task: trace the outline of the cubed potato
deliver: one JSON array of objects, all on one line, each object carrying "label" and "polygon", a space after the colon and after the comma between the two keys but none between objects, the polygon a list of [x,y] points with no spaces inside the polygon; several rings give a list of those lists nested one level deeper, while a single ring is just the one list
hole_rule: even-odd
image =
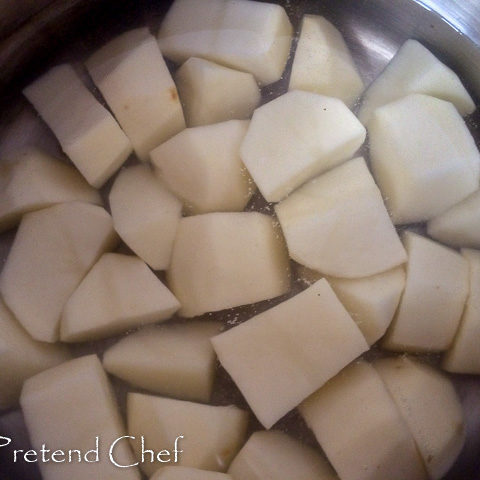
[{"label": "cubed potato", "polygon": [[465,199],[429,221],[427,225],[427,231],[430,236],[439,241],[454,247],[461,247],[480,248],[480,191],[478,190]]},{"label": "cubed potato", "polygon": [[117,240],[110,215],[102,207],[78,202],[60,204],[35,212],[28,213],[23,217],[0,277],[0,291],[7,305],[22,325],[34,339],[46,342],[55,342],[59,337],[59,325],[62,311],[67,300],[99,257],[114,246]]},{"label": "cubed potato", "polygon": [[377,360],[374,364],[375,368],[380,375],[396,405],[412,433],[427,470],[431,479],[438,480],[444,476],[453,464],[462,448],[465,438],[462,408],[451,381],[444,375],[434,368],[404,356],[394,358],[388,358]]},{"label": "cubed potato", "polygon": [[[125,429],[118,408],[117,403],[107,377],[96,354],[75,359],[41,373],[26,381],[22,391],[20,402],[33,448],[39,452],[43,444],[51,451],[60,450],[67,453],[62,457],[58,454],[57,459],[65,458],[66,462],[38,462],[44,480],[78,480],[90,478],[100,479],[141,480],[137,467],[119,468],[110,460],[109,450],[114,441],[125,435]],[[135,462],[127,439],[116,443],[112,458],[120,465],[131,465]],[[91,461],[97,458],[94,451],[87,456],[91,463],[85,461],[83,456],[87,451],[96,449],[96,437],[98,437],[98,461]],[[72,452],[72,462],[68,461],[68,450],[80,450],[82,457],[81,463],[77,453]]]},{"label": "cubed potato", "polygon": [[[182,451],[178,457],[178,461],[176,465],[214,471],[226,471],[231,461],[243,444],[245,438],[248,421],[248,413],[233,406],[214,406],[134,393],[129,393],[127,404],[128,427],[129,435],[133,436],[132,445],[139,461],[142,450],[140,439],[143,435],[145,449],[150,449],[156,452],[173,447],[177,438],[183,436],[178,441],[178,445]],[[152,475],[161,467],[170,463],[162,463],[147,454],[141,467],[145,474]]]},{"label": "cubed potato", "polygon": [[414,94],[375,110],[369,125],[370,150],[373,172],[395,224],[402,224],[426,221],[436,216],[465,198],[477,189],[479,184],[480,156],[474,140],[465,123],[455,108],[451,103],[428,96]]},{"label": "cubed potato", "polygon": [[190,317],[252,303],[276,297],[288,292],[290,288],[290,271],[288,257],[282,236],[271,217],[255,212],[241,212],[239,213],[213,213],[184,218],[180,222],[174,246],[171,265],[167,273],[168,284],[181,304],[180,314],[185,317]]},{"label": "cubed potato", "polygon": [[109,201],[115,229],[126,244],[154,270],[165,270],[170,263],[174,240],[179,222],[182,214],[182,204],[154,175],[150,168],[146,165],[136,165],[121,171],[115,180],[109,195]]},{"label": "cubed potato", "polygon": [[0,298],[0,363],[2,367],[0,371],[0,410],[17,406],[22,386],[24,381],[42,371],[55,366],[69,359],[70,355],[66,347],[59,345],[53,345],[33,340],[29,335],[18,323]]},{"label": "cubed potato", "polygon": [[412,93],[418,93],[432,96],[453,103],[462,116],[472,113],[476,108],[472,99],[455,72],[437,59],[430,51],[417,41],[409,39],[405,42],[382,73],[376,78],[366,91],[361,108],[359,112],[359,117],[363,124],[368,124],[374,111],[378,108]]},{"label": "cubed potato", "polygon": [[103,358],[103,365],[108,372],[135,386],[160,394],[181,399],[208,402],[212,391],[216,367],[216,356],[210,341],[211,337],[221,332],[222,325],[218,322],[208,321],[200,321],[183,324],[171,324],[145,328],[121,340],[106,351]]},{"label": "cubed potato", "polygon": [[144,262],[137,257],[113,253],[105,253],[88,273],[67,301],[63,310],[60,331],[60,339],[65,342],[76,342],[101,339],[123,332],[131,328],[169,319],[181,305],[174,296],[152,272]]},{"label": "cubed potato", "polygon": [[151,152],[151,160],[157,174],[170,190],[183,200],[185,209],[188,214],[197,214],[224,211],[228,212],[243,211],[255,190],[255,186],[240,158],[240,147],[248,127],[248,121],[233,120],[212,125],[186,129],[158,147]]},{"label": "cubed potato", "polygon": [[97,188],[101,187],[105,182],[124,162],[132,152],[132,145],[108,110],[100,104],[82,82],[73,68],[68,63],[53,68],[27,87],[23,92],[56,136],[63,150],[90,184]]},{"label": "cubed potato", "polygon": [[414,440],[393,400],[375,369],[364,361],[353,364],[344,370],[300,406],[300,412],[315,435],[325,453],[342,480],[426,480],[427,476],[421,459],[417,451]]},{"label": "cubed potato", "polygon": [[353,360],[369,348],[366,341],[355,323],[341,304],[328,284],[326,280],[321,280],[303,292],[256,316],[224,333],[212,338],[213,346],[222,365],[233,379],[257,417],[265,428],[269,428]]},{"label": "cubed potato", "polygon": [[332,468],[320,454],[312,448],[307,446],[279,431],[260,431],[254,433],[234,459],[228,471],[234,480],[314,480],[337,480],[338,478]]},{"label": "cubed potato", "polygon": [[352,107],[364,89],[364,84],[358,72],[349,50],[340,32],[324,17],[316,15],[304,15],[302,20],[301,31],[296,49],[290,78],[289,89],[309,91],[341,99],[347,106]]},{"label": "cubed potato", "polygon": [[291,91],[260,107],[255,111],[241,149],[241,157],[251,175],[265,199],[270,202],[278,202],[306,181],[351,157],[364,142],[366,133],[363,126],[341,100],[309,92]]},{"label": "cubed potato", "polygon": [[390,269],[406,262],[406,254],[388,214],[379,191],[369,171],[363,158],[356,158],[310,181],[276,206],[275,210],[285,236],[290,256],[297,262],[326,275],[345,278],[354,278],[370,276]]},{"label": "cubed potato", "polygon": [[469,294],[458,331],[450,348],[446,353],[443,359],[443,368],[451,372],[457,373],[474,374],[480,374],[480,349],[478,343],[480,336],[480,252],[475,250],[463,249],[462,254],[469,264]]},{"label": "cubed potato", "polygon": [[149,152],[154,148],[184,128],[185,122],[177,90],[155,39],[146,28],[139,28],[125,33],[115,38],[97,51],[86,61],[86,67],[100,91],[133,145],[136,154],[140,160],[147,161]]},{"label": "cubed potato", "polygon": [[175,75],[175,80],[185,112],[186,123],[190,127],[212,124],[234,119],[249,119],[260,101],[261,95],[258,86],[252,74],[225,67],[203,59],[192,57],[185,62],[177,71]]},{"label": "cubed potato", "polygon": [[102,203],[99,193],[88,184],[76,169],[36,149],[31,149],[17,155],[14,162],[5,165],[5,171],[0,176],[0,232],[17,225],[23,214],[41,209],[59,203],[73,201],[81,201],[96,204]]},{"label": "cubed potato", "polygon": [[163,54],[175,62],[182,63],[191,57],[201,57],[254,75],[261,84],[273,83],[281,78],[289,55],[293,29],[284,8],[279,5],[254,1],[222,0],[175,0],[161,26],[158,37],[159,44]]},{"label": "cubed potato", "polygon": [[461,255],[450,249],[417,234],[407,231],[404,235],[404,241],[408,254],[406,286],[395,318],[382,344],[384,348],[396,351],[427,352],[438,352],[448,349],[457,331],[468,292],[469,284],[469,275],[467,262]]},{"label": "cubed potato", "polygon": [[168,467],[160,468],[154,475],[150,477],[150,480],[233,480],[231,476],[223,473],[209,471],[186,467],[174,466],[176,467]]}]

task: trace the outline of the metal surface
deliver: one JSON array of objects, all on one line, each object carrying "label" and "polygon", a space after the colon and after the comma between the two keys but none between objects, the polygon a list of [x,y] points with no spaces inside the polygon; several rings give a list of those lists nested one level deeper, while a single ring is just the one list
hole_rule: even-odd
[{"label": "metal surface", "polygon": [[[81,62],[89,52],[117,34],[130,28],[147,24],[155,32],[170,1],[126,0],[120,2],[112,0],[56,0],[18,29],[7,39],[0,42],[0,102],[2,109],[0,120],[0,161],[6,161],[14,151],[23,146],[33,144],[57,154],[61,152],[54,138],[21,96],[21,88],[47,68],[61,61]],[[460,75],[477,101],[480,97],[480,1],[474,0],[282,0],[297,31],[302,13],[312,13],[324,15],[342,31],[350,47],[364,79],[368,84],[380,72],[403,42],[410,37],[420,40]],[[448,480],[480,480],[480,381],[477,376],[452,376],[461,398],[467,420],[467,444],[457,463],[448,476]],[[27,441],[20,411],[0,414],[0,435],[8,435],[17,440],[18,448],[24,448]],[[245,402],[225,372],[219,368],[213,403],[226,404],[233,402],[245,407]],[[0,456],[0,480],[8,478],[16,480],[40,478],[35,466],[13,465]],[[273,305],[277,300],[213,315],[229,325],[236,324]],[[294,411],[277,425],[308,443],[315,444],[314,438]],[[285,91],[287,78],[263,90],[264,102]],[[13,231],[0,235],[0,262],[4,261],[14,236]],[[77,354],[93,351],[101,352],[106,343],[74,347]],[[478,143],[480,136],[480,129],[477,125],[478,115],[474,114],[468,123]],[[121,382],[114,381],[122,406],[126,389]],[[268,207],[258,197],[249,208],[264,210]],[[251,430],[260,427],[252,420]],[[304,287],[295,283],[294,292]],[[437,357],[429,357],[428,361],[437,362]],[[379,351],[373,350],[369,355],[378,355]]]}]

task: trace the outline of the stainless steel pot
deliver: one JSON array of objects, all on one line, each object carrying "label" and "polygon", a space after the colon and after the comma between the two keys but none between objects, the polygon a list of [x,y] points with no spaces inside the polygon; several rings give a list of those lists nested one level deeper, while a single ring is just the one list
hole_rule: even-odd
[{"label": "stainless steel pot", "polygon": [[[155,31],[171,1],[151,0],[42,0],[38,2],[18,0],[14,3],[7,0],[0,3],[0,103],[2,107],[0,122],[0,159],[20,146],[32,143],[58,153],[58,146],[21,96],[21,88],[48,67],[61,61],[80,61],[92,50],[118,33],[146,23]],[[480,0],[281,0],[297,29],[302,13],[312,13],[324,15],[339,27],[349,43],[362,74],[368,84],[379,73],[402,43],[409,38],[416,38],[426,45],[461,76],[477,101],[480,97]],[[467,444],[457,463],[447,477],[448,480],[480,480],[480,379],[472,376],[452,376],[463,403],[467,419]],[[15,438],[18,448],[25,448],[28,442],[20,411],[0,413],[0,434]],[[20,480],[40,478],[35,465],[13,464],[0,457],[0,479]],[[215,403],[244,402],[224,372],[220,370]],[[311,444],[315,442],[299,417],[293,412],[281,425]],[[5,260],[14,233],[0,234],[0,260]],[[264,89],[264,100],[285,91],[286,79]],[[474,114],[468,123],[477,140],[480,140],[479,114]],[[102,349],[99,345],[81,347],[78,352]],[[249,316],[248,308],[239,313]]]}]

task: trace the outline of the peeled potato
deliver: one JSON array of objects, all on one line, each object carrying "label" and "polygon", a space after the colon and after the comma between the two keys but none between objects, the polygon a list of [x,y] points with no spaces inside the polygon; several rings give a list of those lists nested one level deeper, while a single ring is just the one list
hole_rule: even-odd
[{"label": "peeled potato", "polygon": [[401,356],[402,357],[381,359],[373,363],[412,433],[429,475],[434,480],[439,480],[444,476],[453,464],[461,450],[464,442],[464,429],[462,408],[452,384],[448,378],[437,370],[423,363]]},{"label": "peeled potato", "polygon": [[436,216],[465,198],[479,188],[480,155],[473,138],[464,121],[451,103],[427,95],[410,95],[378,109],[374,112],[368,127],[370,142],[370,149],[373,172],[395,224],[402,224],[426,221]]},{"label": "peeled potato", "polygon": [[72,202],[55,205],[39,211],[26,214],[23,218],[0,277],[0,291],[7,305],[22,325],[34,339],[46,342],[56,342],[59,338],[59,325],[63,308],[70,296],[99,257],[115,245],[117,240],[110,215],[102,207],[78,202]]},{"label": "peeled potato", "polygon": [[278,480],[313,480],[337,480],[338,478],[333,470],[319,453],[312,448],[305,445],[282,432],[281,431],[256,431],[249,439],[235,458],[229,468],[228,472],[234,480],[263,480],[267,479]]},{"label": "peeled potato", "polygon": [[176,467],[164,467],[159,469],[154,475],[150,477],[150,480],[232,480],[232,476],[222,473],[209,471],[186,467],[174,466]]},{"label": "peeled potato", "polygon": [[305,90],[341,99],[345,104],[351,108],[363,90],[364,86],[348,48],[340,32],[328,21],[323,17],[315,15],[303,15],[301,30],[293,62],[289,86],[289,90]]},{"label": "peeled potato", "polygon": [[176,87],[155,40],[146,28],[139,28],[125,33],[115,38],[94,53],[86,62],[87,69],[125,132],[131,141],[135,151],[140,160],[147,161],[149,152],[158,145],[184,128],[185,122]]},{"label": "peeled potato", "polygon": [[300,407],[300,412],[315,435],[320,445],[342,480],[381,480],[392,479],[426,480],[427,476],[413,438],[393,400],[375,369],[366,362],[361,361],[353,364],[344,370],[304,402]]},{"label": "peeled potato", "polygon": [[102,203],[99,193],[89,185],[79,173],[72,167],[38,150],[29,150],[17,156],[16,161],[5,166],[5,170],[0,173],[0,232],[16,225],[23,214],[50,206],[57,203],[72,201],[81,201],[96,204]]},{"label": "peeled potato", "polygon": [[[144,436],[145,448],[152,449],[157,452],[167,448],[172,449],[176,438],[183,436],[179,441],[179,447],[184,451],[179,455],[177,465],[215,471],[226,471],[232,459],[243,444],[246,432],[248,420],[248,414],[234,406],[213,406],[134,393],[129,393],[127,402],[128,434],[134,437],[132,444],[139,461],[141,460],[141,446],[140,437]],[[148,461],[141,463],[142,470],[149,476],[161,467],[169,465],[154,461]]]},{"label": "peeled potato", "polygon": [[341,100],[309,92],[299,91],[290,91],[255,110],[241,149],[241,157],[263,196],[269,202],[278,202],[306,181],[351,157],[364,142],[366,133],[363,126]]},{"label": "peeled potato", "polygon": [[409,257],[407,267],[406,286],[394,321],[382,345],[385,348],[397,351],[428,352],[443,351],[448,349],[453,340],[458,327],[468,292],[468,265],[464,258],[456,252],[424,237],[408,231],[404,235],[404,241]]},{"label": "peeled potato", "polygon": [[133,150],[130,142],[108,110],[100,104],[82,82],[72,67],[68,63],[53,68],[23,90],[24,94],[52,130],[60,143],[62,148],[85,178],[91,185],[97,188],[101,187],[105,182],[124,162]]},{"label": "peeled potato", "polygon": [[363,158],[356,158],[310,181],[276,206],[275,210],[287,242],[290,257],[299,263],[329,276],[347,278],[367,277],[387,270],[406,262],[406,254],[383,203],[381,195],[369,171]]},{"label": "peeled potato", "polygon": [[281,418],[358,356],[368,349],[368,345],[355,323],[343,307],[326,281],[320,280],[308,289],[286,301],[217,336],[212,338],[212,343],[222,365],[234,380],[257,417],[265,428],[269,428]]},{"label": "peeled potato", "polygon": [[374,111],[378,108],[412,93],[419,93],[433,96],[453,103],[462,116],[472,113],[475,109],[475,105],[471,97],[456,74],[449,68],[437,59],[430,51],[417,41],[409,39],[405,42],[382,73],[376,78],[366,91],[359,114],[360,120],[367,126]]},{"label": "peeled potato", "polygon": [[176,72],[175,79],[184,108],[187,125],[191,127],[216,123],[234,119],[248,119],[260,101],[261,95],[254,77],[250,73],[234,70],[203,59],[195,58],[189,58]]}]

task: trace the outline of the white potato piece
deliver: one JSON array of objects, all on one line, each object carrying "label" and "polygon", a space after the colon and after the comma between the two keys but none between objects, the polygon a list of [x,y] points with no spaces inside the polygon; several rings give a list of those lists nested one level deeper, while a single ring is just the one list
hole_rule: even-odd
[{"label": "white potato piece", "polygon": [[315,450],[279,431],[258,431],[252,435],[234,459],[229,468],[228,472],[234,480],[330,480],[337,480],[338,478],[333,470],[323,457]]},{"label": "white potato piece", "polygon": [[60,329],[60,339],[64,342],[76,342],[101,339],[123,332],[131,328],[169,319],[180,307],[179,302],[163,283],[155,276],[144,262],[139,257],[106,252],[98,261],[87,274],[68,300],[63,310]]},{"label": "white potato piece", "polygon": [[348,48],[340,32],[324,17],[316,15],[303,15],[301,30],[293,62],[289,85],[289,89],[309,91],[341,99],[348,107],[352,107],[364,89],[364,85]]},{"label": "white potato piece", "polygon": [[[342,279],[328,276],[327,280],[337,296],[363,334],[368,344],[372,345],[385,334],[393,318],[405,286],[406,275],[403,267],[397,267],[392,270],[368,277],[353,279]],[[296,272],[299,279],[310,285],[323,278],[322,274],[301,265],[297,265]]]},{"label": "white potato piece", "polygon": [[175,72],[175,81],[184,109],[186,122],[189,127],[201,126],[234,119],[248,119],[260,102],[261,96],[258,86],[252,74],[225,67],[203,59],[191,57]]},{"label": "white potato piece", "polygon": [[222,326],[220,322],[206,321],[200,321],[183,324],[171,324],[146,328],[128,336],[106,350],[103,359],[104,368],[110,373],[133,385],[156,393],[181,399],[208,402],[212,391],[216,366],[216,356],[210,341],[211,337],[220,333]]},{"label": "white potato piece", "polygon": [[241,149],[241,157],[263,196],[269,202],[278,202],[306,181],[351,157],[364,142],[366,133],[364,128],[341,100],[309,92],[291,91],[260,107],[255,111]]},{"label": "white potato piece", "polygon": [[382,344],[384,348],[396,351],[423,352],[439,352],[448,349],[456,333],[468,293],[469,283],[468,263],[460,254],[431,240],[408,231],[404,233],[404,243],[408,253],[407,275],[405,289],[395,318]]},{"label": "white potato piece", "polygon": [[88,184],[76,169],[38,150],[31,149],[17,155],[14,162],[5,165],[4,170],[0,175],[0,232],[12,227],[18,224],[22,215],[31,211],[35,211],[59,203],[74,201],[81,201],[96,204],[102,203],[99,193]]},{"label": "white potato piece", "polygon": [[176,232],[182,213],[182,204],[155,176],[150,168],[146,165],[136,165],[122,170],[116,178],[109,195],[109,201],[115,229],[126,244],[154,270],[164,270],[169,267]]},{"label": "white potato piece", "polygon": [[353,364],[344,370],[300,406],[300,412],[315,435],[320,445],[342,480],[425,480],[427,476],[412,435],[380,377],[373,367],[364,361]]},{"label": "white potato piece", "polygon": [[438,480],[444,476],[453,464],[463,446],[464,440],[464,425],[462,408],[451,381],[444,375],[432,367],[404,356],[394,358],[388,358],[377,360],[374,364],[375,368],[380,375],[412,433],[429,475],[434,480]]},{"label": "white potato piece", "polygon": [[180,315],[190,317],[252,303],[276,297],[288,292],[290,288],[290,271],[288,257],[282,236],[271,217],[255,212],[241,212],[237,213],[212,213],[184,218],[180,222],[174,246],[171,264],[167,274],[168,284],[181,304]]},{"label": "white potato piece", "polygon": [[429,221],[427,225],[427,231],[430,236],[437,240],[454,247],[461,247],[480,248],[480,191],[479,189],[465,199]]},{"label": "white potato piece", "polygon": [[[72,461],[68,462],[68,453],[63,457],[66,461],[62,463],[46,462],[38,462],[44,480],[83,480],[87,478],[103,479],[140,480],[140,475],[137,467],[125,468],[116,467],[109,457],[109,448],[114,441],[125,435],[125,431],[115,398],[107,377],[96,354],[75,359],[34,376],[25,382],[20,399],[21,405],[33,448],[39,452],[43,444],[52,452],[56,450],[79,450],[84,454],[88,451],[96,448],[96,437],[99,437],[98,462],[78,461],[78,454],[72,451]],[[122,465],[134,464],[133,455],[126,439],[117,443],[112,454],[115,461]],[[91,452],[87,458],[91,461],[95,458],[95,453]]]},{"label": "white potato piece", "polygon": [[38,373],[66,361],[71,357],[65,346],[48,344],[33,340],[29,335],[18,323],[0,298],[0,363],[2,367],[0,371],[0,410],[15,407],[17,404],[24,381]]},{"label": "white potato piece", "polygon": [[267,84],[280,80],[289,55],[293,29],[284,8],[279,5],[254,1],[224,0],[175,0],[161,26],[158,37],[160,47],[164,55],[178,63],[182,63],[191,57],[201,57],[254,75],[261,84]]},{"label": "white potato piece", "polygon": [[478,344],[478,340],[480,337],[480,252],[475,250],[463,249],[462,254],[469,264],[469,295],[457,333],[451,346],[444,356],[442,365],[445,370],[456,373],[475,374],[480,374],[480,350]]},{"label": "white potato piece", "polygon": [[417,93],[428,95],[453,103],[462,116],[472,113],[476,107],[471,97],[463,85],[457,74],[435,57],[430,51],[417,41],[410,39],[405,42],[384,70],[367,89],[359,113],[359,117],[363,124],[368,124],[374,111],[380,107],[410,94]]},{"label": "white potato piece", "polygon": [[82,82],[73,68],[68,63],[53,68],[24,89],[23,93],[32,104],[56,136],[63,150],[72,161],[80,172],[91,185],[97,188],[101,187],[110,176],[117,171],[132,152],[132,145],[113,117],[107,109],[100,104]]},{"label": "white potato piece", "polygon": [[366,341],[355,323],[335,295],[326,280],[321,280],[306,290],[284,302],[217,336],[212,338],[213,346],[222,365],[233,379],[257,417],[265,428],[269,428],[353,360],[369,348]]},{"label": "white potato piece", "polygon": [[356,158],[312,180],[274,207],[285,236],[290,256],[296,262],[327,275],[344,278],[354,278],[370,276],[390,269],[406,262],[406,254],[388,214],[379,191],[369,171],[363,158]]},{"label": "white potato piece", "polygon": [[451,103],[429,96],[414,94],[380,108],[375,111],[369,124],[370,149],[373,172],[395,224],[402,224],[420,222],[431,219],[465,198],[477,189],[479,184],[480,156],[474,140],[464,121]]},{"label": "white potato piece", "polygon": [[[128,434],[136,438],[131,442],[139,460],[141,459],[141,446],[140,437],[144,436],[145,448],[158,452],[174,444],[177,437],[184,436],[177,443],[183,452],[179,454],[178,461],[176,465],[214,471],[226,471],[232,459],[241,447],[245,439],[248,420],[248,413],[233,406],[213,406],[135,393],[129,393],[127,402]],[[140,465],[145,474],[151,475],[163,466],[168,466],[168,462],[163,464],[156,460],[152,462],[152,458],[147,453],[145,462]]]},{"label": "white potato piece", "polygon": [[146,161],[151,150],[184,128],[185,122],[177,90],[154,37],[150,34],[147,28],[139,28],[120,35],[102,47],[87,60],[86,67],[100,91],[133,145],[136,154],[140,160]]},{"label": "white potato piece", "polygon": [[99,257],[106,251],[114,247],[117,241],[110,215],[101,207],[85,203],[72,202],[60,204],[27,214],[23,217],[0,277],[0,291],[7,305],[21,324],[34,339],[46,342],[56,342],[59,337],[59,325],[63,307],[70,296]]},{"label": "white potato piece", "polygon": [[174,466],[176,467],[168,467],[160,468],[154,475],[150,477],[150,480],[233,480],[231,476],[223,473],[209,471],[186,467]]},{"label": "white potato piece", "polygon": [[248,121],[232,120],[212,125],[186,129],[152,151],[150,155],[156,173],[170,190],[183,200],[185,209],[188,214],[197,214],[223,211],[228,212],[242,211],[255,191],[255,186],[240,158],[240,147],[248,127]]}]

